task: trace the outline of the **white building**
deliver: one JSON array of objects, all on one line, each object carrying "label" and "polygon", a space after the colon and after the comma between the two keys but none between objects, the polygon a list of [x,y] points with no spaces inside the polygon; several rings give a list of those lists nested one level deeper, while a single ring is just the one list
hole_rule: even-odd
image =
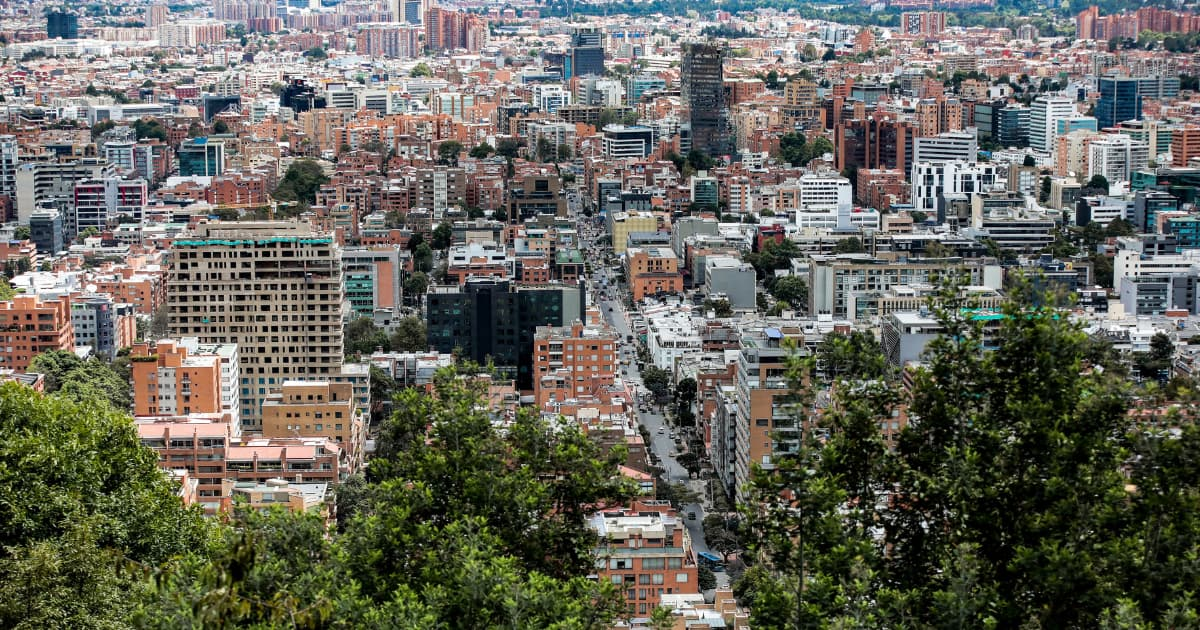
[{"label": "white building", "polygon": [[1047,153],[1053,153],[1057,131],[1057,124],[1059,120],[1070,118],[1076,114],[1075,101],[1068,97],[1053,95],[1043,95],[1036,98],[1031,105],[1030,120],[1030,146],[1036,150]]},{"label": "white building", "polygon": [[840,209],[849,209],[853,207],[853,196],[852,187],[849,179],[833,173],[822,174],[818,173],[810,173],[803,175],[799,178],[800,204],[802,211],[811,212],[827,212],[835,215]]},{"label": "white building", "polygon": [[1146,143],[1134,140],[1123,134],[1107,134],[1101,138],[1093,139],[1088,146],[1089,155],[1087,177],[1090,178],[1096,175],[1103,175],[1110,184],[1129,180],[1132,172],[1146,167],[1149,161],[1149,148]]},{"label": "white building", "polygon": [[965,195],[992,190],[999,184],[1003,184],[999,166],[991,163],[972,163],[956,161],[945,163],[916,163],[913,168],[911,202],[914,209],[929,214],[936,213],[938,195]]},{"label": "white building", "polygon": [[959,131],[943,133],[936,136],[924,137],[919,137],[914,140],[912,160],[914,164],[923,162],[942,163],[954,161],[976,162],[978,155],[978,144],[975,130],[966,131]]}]

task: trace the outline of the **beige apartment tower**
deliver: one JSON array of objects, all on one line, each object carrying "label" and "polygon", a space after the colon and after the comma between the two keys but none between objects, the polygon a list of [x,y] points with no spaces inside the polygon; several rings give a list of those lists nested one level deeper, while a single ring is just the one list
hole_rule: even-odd
[{"label": "beige apartment tower", "polygon": [[339,249],[329,234],[315,232],[308,224],[287,222],[213,222],[200,224],[174,242],[167,284],[171,336],[199,338],[200,343],[237,344],[240,358],[241,421],[245,431],[262,431],[262,405],[269,395],[280,390],[286,380],[336,379],[342,372],[344,287]]}]

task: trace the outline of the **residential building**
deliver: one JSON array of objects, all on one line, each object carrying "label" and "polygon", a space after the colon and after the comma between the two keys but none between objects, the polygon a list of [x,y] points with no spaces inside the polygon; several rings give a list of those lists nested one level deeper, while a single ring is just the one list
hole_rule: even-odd
[{"label": "residential building", "polygon": [[640,126],[608,125],[603,128],[604,140],[604,155],[610,159],[635,158],[646,158],[654,148],[654,133],[650,127]]},{"label": "residential building", "polygon": [[679,260],[674,251],[666,247],[651,247],[649,248],[629,248],[626,252],[626,276],[632,300],[638,301],[647,296],[679,293],[683,288],[679,265]]},{"label": "residential building", "polygon": [[196,337],[177,340],[164,339],[152,344],[140,343],[133,346],[130,354],[135,416],[184,416],[194,414],[216,414],[228,420],[240,435],[240,365],[237,345],[231,344],[201,344]]},{"label": "residential building", "polygon": [[895,262],[876,259],[866,254],[832,255],[812,255],[808,281],[810,289],[809,314],[832,314],[835,319],[863,320],[877,314],[877,300],[894,286],[935,283],[948,272],[965,273],[971,285],[981,285],[999,289],[1003,283],[1000,266],[986,266],[975,260],[926,260]]},{"label": "residential building", "polygon": [[65,247],[63,222],[61,213],[54,209],[38,210],[30,215],[29,222],[31,239],[35,244],[39,253],[47,255],[53,255],[63,251]]},{"label": "residential building", "polygon": [[538,327],[535,333],[533,351],[533,379],[535,403],[540,409],[547,403],[564,401],[555,399],[556,393],[564,388],[546,387],[543,382],[553,382],[553,377],[562,371],[568,380],[567,389],[571,398],[594,392],[600,387],[613,385],[617,374],[618,354],[622,341],[614,330],[606,326],[585,325],[580,321],[575,321],[568,327],[558,327],[548,326]]},{"label": "residential building", "polygon": [[81,180],[74,184],[74,217],[72,223],[76,234],[91,228],[99,232],[122,220],[139,224],[142,219],[142,213],[148,199],[148,187],[145,179],[125,180],[115,177]]},{"label": "residential building", "polygon": [[1149,161],[1149,147],[1144,143],[1136,141],[1123,134],[1107,134],[1106,137],[1092,140],[1088,145],[1089,156],[1087,174],[1088,178],[1098,175],[1103,175],[1110,184],[1129,181],[1133,172],[1146,167]]},{"label": "residential building", "polygon": [[1172,166],[1178,168],[1187,168],[1191,160],[1200,156],[1200,126],[1187,125],[1175,130],[1171,142]]},{"label": "residential building", "polygon": [[198,337],[201,343],[237,343],[240,358],[242,421],[248,431],[261,429],[261,407],[268,394],[290,379],[330,378],[341,373],[343,365],[343,305],[345,294],[340,252],[331,235],[313,231],[307,224],[279,222],[202,223],[174,242],[167,291],[172,335]]},{"label": "residential building", "polygon": [[0,368],[23,372],[27,370],[31,361],[39,354],[55,350],[73,351],[75,346],[70,313],[70,300],[66,297],[43,300],[35,295],[16,295],[10,301],[0,302]]},{"label": "residential building", "polygon": [[342,269],[346,290],[346,297],[352,310],[360,316],[372,316],[377,310],[393,310],[402,305],[404,271],[407,254],[398,246],[349,247],[342,251]]},{"label": "residential building", "polygon": [[96,355],[112,361],[120,349],[130,347],[136,338],[136,329],[137,323],[134,305],[115,302],[112,297],[105,295],[93,295],[73,299],[71,303],[71,317],[76,347],[89,346]]},{"label": "residential building", "polygon": [[787,378],[787,364],[793,352],[786,342],[790,340],[803,348],[803,333],[797,325],[775,325],[757,321],[746,321],[739,327],[740,345],[737,362],[736,401],[737,409],[736,446],[732,492],[739,497],[748,497],[754,465],[769,471],[775,467],[775,457],[797,451],[802,438],[803,422],[800,411],[788,402],[793,390]]},{"label": "residential building", "polygon": [[664,595],[698,593],[697,567],[694,561],[689,534],[674,508],[666,501],[641,501],[626,507],[605,509],[588,518],[588,526],[597,534],[598,544],[595,553],[598,580],[611,583],[621,592],[631,616],[646,617],[660,606]]},{"label": "residential building", "polygon": [[366,445],[366,428],[362,412],[357,408],[351,383],[294,380],[284,382],[278,392],[268,395],[262,406],[262,435],[267,438],[310,438],[319,437],[338,442],[345,449],[351,470],[357,470],[364,461]]}]

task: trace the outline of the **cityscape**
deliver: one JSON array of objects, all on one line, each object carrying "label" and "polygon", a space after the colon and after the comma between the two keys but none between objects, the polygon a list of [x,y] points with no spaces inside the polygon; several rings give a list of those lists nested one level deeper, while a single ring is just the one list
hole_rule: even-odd
[{"label": "cityscape", "polygon": [[0,1],[0,586],[0,628],[503,628],[610,630],[997,628],[1200,628],[1200,6],[1193,2],[930,0],[787,2],[779,0],[213,0],[116,0],[86,4]]}]

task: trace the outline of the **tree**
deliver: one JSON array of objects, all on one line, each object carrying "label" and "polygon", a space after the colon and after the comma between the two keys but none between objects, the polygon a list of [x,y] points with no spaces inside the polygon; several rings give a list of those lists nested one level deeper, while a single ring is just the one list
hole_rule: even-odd
[{"label": "tree", "polygon": [[1131,223],[1120,217],[1116,217],[1107,225],[1104,231],[1104,235],[1108,237],[1112,237],[1133,236],[1136,232],[1136,227]]},{"label": "tree", "polygon": [[1099,192],[1101,194],[1108,194],[1109,190],[1109,183],[1106,177],[1100,174],[1096,174],[1091,177],[1084,187],[1086,189]]},{"label": "tree", "polygon": [[390,344],[387,333],[376,326],[370,317],[356,317],[347,323],[344,329],[344,353],[348,356],[354,356],[369,355],[378,349],[382,350],[388,348]]},{"label": "tree", "polygon": [[826,50],[822,56],[822,61],[832,61],[836,60],[837,55],[833,48],[831,47],[826,49]]},{"label": "tree", "polygon": [[699,473],[701,469],[700,457],[694,452],[689,451],[681,454],[676,458],[677,463],[688,471],[689,476],[693,476]]},{"label": "tree", "polygon": [[446,222],[442,222],[433,230],[431,243],[433,249],[443,251],[449,248],[453,239],[453,229],[450,223]]},{"label": "tree", "polygon": [[427,273],[433,270],[433,251],[429,244],[422,242],[416,246],[413,252],[414,266],[417,271]]},{"label": "tree", "polygon": [[15,289],[14,290],[6,277],[0,277],[0,302],[6,302],[12,300],[17,293]]},{"label": "tree", "polygon": [[767,89],[774,90],[781,88],[779,73],[773,69],[768,72],[764,80],[764,84]]},{"label": "tree", "polygon": [[662,398],[668,393],[670,386],[670,375],[667,371],[652,365],[648,365],[642,372],[642,381],[646,388],[657,397]]},{"label": "tree", "polygon": [[672,630],[675,626],[675,621],[674,614],[672,609],[664,606],[659,606],[654,609],[649,618],[649,627],[653,630]]},{"label": "tree", "polygon": [[231,133],[228,124],[223,121],[219,120],[213,124],[212,130],[214,134],[226,134]]},{"label": "tree", "polygon": [[14,238],[17,240],[29,240],[31,237],[31,228],[27,225],[18,225],[14,231]]},{"label": "tree", "polygon": [[1039,202],[1045,203],[1049,200],[1052,187],[1052,182],[1050,176],[1042,176],[1039,192]]},{"label": "tree", "polygon": [[471,149],[469,157],[476,159],[485,159],[495,152],[495,148],[486,142],[482,142]]},{"label": "tree", "polygon": [[420,304],[427,291],[429,284],[428,278],[425,272],[417,271],[407,276],[403,283],[403,288],[405,300]]},{"label": "tree", "polygon": [[556,149],[557,153],[557,161],[570,161],[573,157],[573,150],[571,145],[563,143],[558,145]]},{"label": "tree", "polygon": [[1037,165],[1036,159],[1030,154],[1026,154],[1023,159],[1023,166],[1028,167],[1036,167]]},{"label": "tree", "polygon": [[441,142],[437,149],[439,161],[442,164],[457,166],[458,161],[458,157],[463,150],[463,145],[459,142],[451,140]]},{"label": "tree", "polygon": [[734,312],[731,303],[726,299],[721,299],[717,300],[705,299],[703,306],[706,311],[711,310],[716,318],[729,318],[734,316]]},{"label": "tree", "polygon": [[273,198],[279,201],[297,201],[307,204],[315,203],[317,191],[330,180],[316,161],[309,159],[301,159],[292,162],[273,194]]},{"label": "tree", "polygon": [[521,139],[517,138],[503,138],[497,141],[496,150],[496,154],[507,158],[510,160],[516,157],[520,149],[523,145]]},{"label": "tree", "polygon": [[879,343],[869,331],[854,331],[847,335],[837,334],[829,334],[819,344],[817,352],[818,360],[824,374],[831,380],[844,376],[866,380],[880,378],[886,375],[888,371],[887,363]]},{"label": "tree", "polygon": [[770,290],[772,296],[780,301],[785,301],[791,305],[806,305],[809,300],[809,292],[807,284],[803,277],[791,275],[793,276],[783,276],[776,279]]},{"label": "tree", "polygon": [[1168,379],[1170,371],[1174,361],[1175,347],[1173,342],[1168,334],[1161,332],[1157,332],[1151,337],[1149,350],[1136,356],[1135,363],[1141,378],[1165,383]]},{"label": "tree", "polygon": [[96,357],[85,360],[79,358],[74,352],[57,350],[40,353],[31,361],[29,371],[45,375],[45,388],[48,393],[60,393],[63,398],[81,402],[92,401],[106,401],[115,409],[126,411],[132,404],[131,386],[126,376],[115,371],[111,365]]},{"label": "tree", "polygon": [[426,323],[418,317],[409,316],[400,320],[389,339],[391,350],[403,352],[423,351],[429,348],[427,340]]},{"label": "tree", "polygon": [[410,77],[416,78],[419,77],[432,77],[433,73],[432,70],[428,64],[424,62],[419,62],[410,72]]},{"label": "tree", "polygon": [[303,53],[303,56],[315,61],[322,61],[328,58],[328,54],[324,48],[320,47],[313,47]]},{"label": "tree", "polygon": [[866,251],[862,241],[856,237],[848,237],[838,241],[832,250],[834,254],[855,253],[863,253]]},{"label": "tree", "polygon": [[711,569],[706,566],[702,566],[697,569],[698,588],[702,591],[712,590],[716,588],[717,584],[715,575]]}]

